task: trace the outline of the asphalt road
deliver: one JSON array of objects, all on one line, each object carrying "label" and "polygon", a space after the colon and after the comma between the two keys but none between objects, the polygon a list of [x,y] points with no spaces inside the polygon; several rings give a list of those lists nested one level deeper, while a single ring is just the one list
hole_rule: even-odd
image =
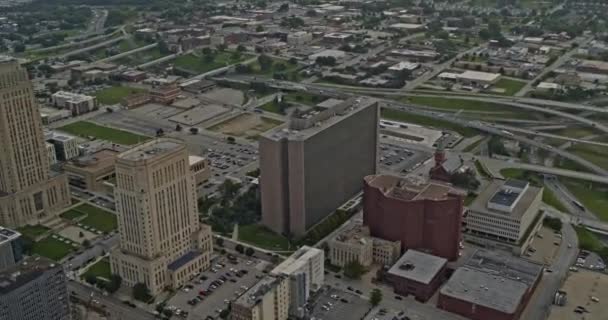
[{"label": "asphalt road", "polygon": [[146,312],[141,309],[133,308],[123,303],[119,300],[110,296],[104,296],[96,289],[91,288],[69,279],[68,284],[68,289],[77,298],[86,303],[90,301],[94,304],[93,300],[98,301],[97,306],[105,306],[105,308],[112,316],[112,320],[151,320],[156,318],[153,315]]}]

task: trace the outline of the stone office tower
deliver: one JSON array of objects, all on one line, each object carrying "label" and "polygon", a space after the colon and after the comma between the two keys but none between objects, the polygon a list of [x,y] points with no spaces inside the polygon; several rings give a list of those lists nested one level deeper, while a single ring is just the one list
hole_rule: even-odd
[{"label": "stone office tower", "polygon": [[17,227],[27,224],[36,224],[46,219],[53,217],[63,208],[70,204],[70,195],[66,175],[55,173],[50,170],[48,156],[43,134],[41,119],[30,82],[26,72],[14,58],[0,56],[0,224],[9,227]]},{"label": "stone office tower", "polygon": [[118,155],[116,162],[116,178],[115,197],[117,206],[120,246],[111,252],[111,264],[112,272],[121,275],[124,283],[130,286],[140,283],[145,283],[153,295],[160,293],[164,288],[176,288],[184,284],[199,272],[209,267],[212,244],[212,235],[210,226],[199,223],[194,178],[189,165],[188,153],[183,143],[178,140],[163,138],[146,142]]}]

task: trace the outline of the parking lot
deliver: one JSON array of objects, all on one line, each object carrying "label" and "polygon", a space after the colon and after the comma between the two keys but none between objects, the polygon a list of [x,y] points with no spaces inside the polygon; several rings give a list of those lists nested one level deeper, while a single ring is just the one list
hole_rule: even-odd
[{"label": "parking lot", "polygon": [[585,268],[585,269],[601,271],[606,268],[605,262],[603,260],[598,254],[584,250],[581,250],[577,258],[576,267]]},{"label": "parking lot", "polygon": [[551,229],[546,227],[542,227],[536,235],[524,254],[524,256],[533,261],[543,264],[551,264],[559,248],[559,245],[561,241],[561,235],[556,233]]},{"label": "parking lot", "polygon": [[567,295],[566,304],[563,306],[552,306],[548,320],[601,320],[605,319],[608,312],[608,304],[604,303],[608,300],[608,275],[603,274],[596,272],[582,270],[578,272],[571,272],[562,289]]},{"label": "parking lot", "polygon": [[231,264],[225,257],[221,257],[213,262],[212,269],[202,273],[176,293],[167,303],[167,308],[173,309],[176,314],[179,309],[180,313],[187,312],[187,316],[180,316],[183,318],[192,320],[213,319],[218,319],[221,311],[227,307],[229,302],[233,301],[255,283],[264,275],[263,271],[270,263],[253,258],[249,260],[238,258],[237,264]]},{"label": "parking lot", "polygon": [[385,169],[392,172],[402,172],[404,173],[409,171],[420,163],[425,161],[433,154],[427,152],[406,146],[399,145],[393,142],[384,141],[380,143],[380,151],[381,155],[380,162],[380,166]]},{"label": "parking lot", "polygon": [[311,311],[311,316],[317,319],[330,320],[355,319],[359,319],[363,318],[371,306],[368,301],[363,299],[358,295],[333,288],[326,288],[326,290],[319,294],[316,298]]}]

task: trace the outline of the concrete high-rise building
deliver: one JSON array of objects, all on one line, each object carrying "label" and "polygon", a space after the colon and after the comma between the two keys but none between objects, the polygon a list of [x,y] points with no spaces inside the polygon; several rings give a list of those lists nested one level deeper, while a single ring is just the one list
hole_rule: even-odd
[{"label": "concrete high-rise building", "polygon": [[27,224],[34,224],[53,216],[59,211],[70,204],[70,196],[66,175],[53,173],[50,169],[47,147],[44,138],[39,110],[34,98],[32,87],[26,72],[15,59],[0,56],[0,225],[15,227]]},{"label": "concrete high-rise building", "polygon": [[116,178],[115,195],[118,217],[118,226],[120,237],[120,246],[111,253],[111,271],[120,275],[123,279],[123,283],[132,286],[138,283],[145,283],[153,295],[160,293],[165,287],[177,288],[192,278],[192,276],[209,267],[212,244],[212,235],[210,227],[199,222],[193,174],[190,169],[187,149],[181,141],[163,138],[150,141],[135,147],[119,155],[116,160]]},{"label": "concrete high-rise building", "polygon": [[287,277],[283,276],[266,276],[244,293],[231,304],[231,320],[287,320],[289,315],[288,312],[290,296],[289,289],[289,283]]},{"label": "concrete high-rise building", "polygon": [[66,280],[62,265],[41,257],[31,257],[24,260],[19,264],[0,273],[0,320],[67,320],[71,319],[69,299]]},{"label": "concrete high-rise building", "polygon": [[288,258],[272,270],[270,274],[277,275],[284,275],[288,277],[289,281],[290,295],[289,310],[290,315],[300,318],[304,315],[306,304],[310,295],[311,291],[320,289],[324,282],[324,251],[319,249],[307,246],[303,246]]},{"label": "concrete high-rise building", "polygon": [[0,227],[0,271],[10,268],[14,266],[21,261],[22,257],[21,234],[16,231],[6,228]]},{"label": "concrete high-rise building", "polygon": [[363,186],[363,177],[375,173],[377,166],[377,153],[379,112],[377,100],[369,99],[353,99],[336,104],[329,108],[317,107],[305,112],[294,112],[287,127],[279,127],[263,135],[260,139],[260,154],[262,213],[262,223],[277,233],[301,236],[313,226],[321,221],[345,202],[360,192]]},{"label": "concrete high-rise building", "polygon": [[464,194],[448,185],[435,182],[429,182],[421,180],[415,177],[405,178],[387,175],[372,175],[366,177],[363,199],[364,216],[364,224],[369,227],[372,236],[391,241],[401,241],[401,250],[414,249],[455,261],[459,256],[459,247],[462,236],[463,204]]}]

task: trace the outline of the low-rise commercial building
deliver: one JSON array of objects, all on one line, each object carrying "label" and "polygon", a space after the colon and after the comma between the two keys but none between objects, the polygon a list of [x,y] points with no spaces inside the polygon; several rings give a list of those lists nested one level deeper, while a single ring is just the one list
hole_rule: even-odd
[{"label": "low-rise commercial building", "polygon": [[530,261],[499,253],[482,250],[478,250],[463,265],[454,272],[447,283],[440,289],[437,307],[461,315],[474,320],[514,320],[518,319],[528,302],[542,276],[543,266]]},{"label": "low-rise commercial building", "polygon": [[0,272],[9,268],[13,267],[21,261],[23,257],[22,252],[21,238],[21,234],[14,230],[6,228],[0,226]]},{"label": "low-rise commercial building", "polygon": [[456,260],[459,256],[459,244],[461,240],[461,232],[464,194],[448,185],[436,182],[427,182],[415,177],[405,178],[381,174],[364,177],[363,211],[364,225],[369,227],[371,236],[391,241],[399,241],[402,249],[414,249],[428,253],[451,260]]},{"label": "low-rise commercial building", "polygon": [[519,254],[523,253],[533,238],[534,234],[542,225],[543,212],[540,211],[543,189],[538,187],[531,186],[528,182],[516,180],[495,180],[485,188],[471,204],[465,216],[466,229],[465,236],[471,240],[480,244],[491,246],[503,244],[512,248],[514,252]]},{"label": "low-rise commercial building", "polygon": [[305,312],[304,308],[312,291],[318,290],[324,284],[324,251],[319,249],[307,246],[303,246],[288,258],[272,270],[270,274],[277,275],[283,275],[288,277],[290,293],[289,314],[296,317],[302,317]]},{"label": "low-rise commercial building", "polygon": [[78,115],[90,112],[97,109],[97,100],[95,97],[86,95],[63,91],[59,91],[51,95],[52,103],[55,107],[69,110],[73,116]]},{"label": "low-rise commercial building", "polygon": [[132,109],[143,105],[151,101],[151,98],[149,93],[145,92],[139,92],[141,93],[137,93],[131,94],[123,98],[121,102],[121,105],[127,109]]},{"label": "low-rise commercial building", "polygon": [[193,155],[189,155],[189,161],[190,169],[194,177],[195,185],[198,186],[202,184],[210,178],[211,174],[211,168],[209,162],[206,158],[198,156]]},{"label": "low-rise commercial building", "polygon": [[24,260],[19,264],[0,273],[0,319],[5,320],[58,320],[71,319],[68,291],[63,266],[43,257],[31,257]]},{"label": "low-rise commercial building", "polygon": [[250,288],[231,304],[231,320],[287,320],[289,315],[289,304],[290,298],[289,283],[287,278],[283,276],[267,276]]},{"label": "low-rise commercial building", "polygon": [[476,86],[483,86],[490,85],[494,84],[499,81],[501,77],[501,73],[493,73],[477,71],[471,71],[467,70],[467,71],[457,75],[457,80],[464,84]]},{"label": "low-rise commercial building", "polygon": [[608,74],[608,62],[592,60],[584,60],[576,67],[577,71],[582,72],[592,73],[599,74]]},{"label": "low-rise commercial building", "polygon": [[40,113],[43,125],[48,125],[55,122],[70,118],[72,116],[72,112],[69,110],[62,109],[46,108],[42,107],[44,108],[40,108]]},{"label": "low-rise commercial building", "polygon": [[119,152],[111,149],[102,149],[92,154],[86,155],[71,161],[64,166],[64,170],[68,176],[69,184],[79,188],[96,192],[102,192],[110,194],[113,192],[113,182],[115,179],[115,166],[116,158]]},{"label": "low-rise commercial building", "polygon": [[353,34],[348,33],[335,32],[331,33],[330,33],[323,36],[323,41],[327,43],[334,44],[344,44],[350,41],[354,38]]},{"label": "low-rise commercial building", "polygon": [[288,34],[287,39],[287,43],[292,46],[302,46],[312,41],[313,37],[311,33],[304,31],[296,31],[298,32],[293,32]]},{"label": "low-rise commercial building", "polygon": [[398,259],[401,249],[401,245],[399,241],[389,241],[377,238],[371,237],[368,226],[356,225],[346,230],[328,242],[329,250],[329,258],[332,265],[343,267],[353,261],[357,261],[363,266],[367,267],[375,263],[383,265],[391,265]]},{"label": "low-rise commercial building", "polygon": [[181,92],[181,89],[175,84],[168,85],[163,85],[155,88],[150,91],[150,99],[154,102],[165,104],[169,104],[175,100]]},{"label": "low-rise commercial building", "polygon": [[414,250],[408,250],[387,272],[385,276],[386,280],[393,286],[395,293],[402,295],[413,295],[417,300],[425,302],[433,295],[445,279],[447,259],[431,255]]}]

